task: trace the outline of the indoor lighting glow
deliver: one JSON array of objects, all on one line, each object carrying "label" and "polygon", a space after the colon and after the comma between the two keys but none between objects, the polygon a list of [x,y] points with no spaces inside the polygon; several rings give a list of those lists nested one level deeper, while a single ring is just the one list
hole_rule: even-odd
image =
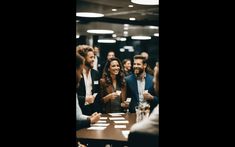
[{"label": "indoor lighting glow", "polygon": [[132,36],[131,39],[138,40],[148,40],[152,38],[149,36]]},{"label": "indoor lighting glow", "polygon": [[124,48],[120,48],[120,52],[125,52],[125,49]]},{"label": "indoor lighting glow", "polygon": [[159,5],[159,0],[131,0],[132,3],[143,5]]},{"label": "indoor lighting glow", "polygon": [[158,29],[160,27],[156,26],[149,26],[150,29]]},{"label": "indoor lighting glow", "polygon": [[115,32],[112,30],[103,30],[95,29],[97,30],[93,29],[95,30],[87,30],[88,33],[101,34],[112,34]]},{"label": "indoor lighting glow", "polygon": [[80,36],[81,35],[76,35],[76,38],[79,38]]},{"label": "indoor lighting glow", "polygon": [[98,43],[116,43],[116,40],[112,39],[100,39],[99,38]]},{"label": "indoor lighting glow", "polygon": [[133,7],[133,5],[128,5],[128,7]]},{"label": "indoor lighting glow", "polygon": [[128,27],[130,25],[128,24],[124,24],[124,27]]},{"label": "indoor lighting glow", "polygon": [[112,9],[112,11],[117,11],[117,9]]},{"label": "indoor lighting glow", "polygon": [[105,15],[100,13],[84,12],[78,12],[77,11],[76,16],[81,17],[102,17]]},{"label": "indoor lighting glow", "polygon": [[114,38],[118,36],[115,34],[112,35],[113,39]]},{"label": "indoor lighting glow", "polygon": [[129,20],[133,21],[137,19],[134,18],[129,18]]},{"label": "indoor lighting glow", "polygon": [[155,34],[153,35],[158,37],[159,35],[159,33],[153,33]]},{"label": "indoor lighting glow", "polygon": [[115,38],[119,41],[126,41],[126,38],[122,37]]}]

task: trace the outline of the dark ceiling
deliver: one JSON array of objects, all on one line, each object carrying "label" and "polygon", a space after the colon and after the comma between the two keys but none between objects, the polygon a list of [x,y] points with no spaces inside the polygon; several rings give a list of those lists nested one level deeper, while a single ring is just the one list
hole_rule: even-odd
[{"label": "dark ceiling", "polygon": [[[118,36],[124,36],[123,32],[124,32],[124,24],[129,24],[129,27],[125,31],[129,31],[127,36],[140,35],[148,35],[153,36],[154,33],[158,33],[158,29],[153,29],[149,26],[158,26],[159,22],[159,6],[153,5],[154,6],[141,5],[135,4],[130,1],[132,0],[76,0],[76,12],[90,12],[103,13],[105,17],[97,18],[91,18],[77,17],[76,28],[76,34],[83,35],[88,35],[87,30],[90,29],[109,29],[114,30],[114,33]],[[137,19],[134,21],[130,21],[129,18],[132,17]],[[128,7],[128,5],[133,5],[133,7]],[[117,11],[112,11],[112,9],[117,9]]]}]

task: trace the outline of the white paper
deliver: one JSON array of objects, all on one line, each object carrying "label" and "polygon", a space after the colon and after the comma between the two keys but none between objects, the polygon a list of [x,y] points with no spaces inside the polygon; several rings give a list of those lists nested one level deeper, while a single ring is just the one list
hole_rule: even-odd
[{"label": "white paper", "polygon": [[122,93],[120,92],[122,91],[118,90],[115,92],[119,95]]},{"label": "white paper", "polygon": [[114,123],[118,124],[129,123],[129,121],[125,120],[123,121],[114,121]]},{"label": "white paper", "polygon": [[96,122],[98,123],[106,123],[106,120],[100,120],[98,121]]},{"label": "white paper", "polygon": [[100,123],[102,124],[96,123],[91,125],[93,126],[100,127],[98,126],[102,127],[106,127],[109,126],[109,123],[105,124],[104,122],[104,124]]},{"label": "white paper", "polygon": [[114,128],[126,128],[126,125],[115,125]]},{"label": "white paper", "polygon": [[99,93],[94,93],[93,96],[96,97],[96,95]]},{"label": "white paper", "polygon": [[100,120],[106,120],[108,118],[106,117],[100,117]]},{"label": "white paper", "polygon": [[124,130],[123,132],[122,130],[122,135],[126,138],[128,138],[128,136],[130,132],[130,130]]},{"label": "white paper", "polygon": [[131,102],[131,98],[128,98],[127,97],[126,102],[130,103]]},{"label": "white paper", "polygon": [[122,117],[109,117],[110,120],[124,120],[126,118]]},{"label": "white paper", "polygon": [[120,116],[125,113],[108,113],[109,115],[114,116]]},{"label": "white paper", "polygon": [[89,127],[88,130],[103,130],[107,127],[101,127],[91,126],[93,127]]}]

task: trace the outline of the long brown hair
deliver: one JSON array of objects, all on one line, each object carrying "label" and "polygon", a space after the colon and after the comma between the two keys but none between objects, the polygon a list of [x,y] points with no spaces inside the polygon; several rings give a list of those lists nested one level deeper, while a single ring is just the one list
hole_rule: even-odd
[{"label": "long brown hair", "polygon": [[119,85],[119,86],[123,87],[125,85],[125,81],[124,76],[125,78],[123,67],[120,60],[118,58],[114,57],[112,58],[111,58],[108,60],[107,61],[103,70],[102,77],[103,78],[105,79],[107,86],[111,84],[112,84],[111,76],[110,75],[110,71],[108,70],[112,61],[117,61],[119,63],[120,69],[118,75],[116,75],[117,82]]}]

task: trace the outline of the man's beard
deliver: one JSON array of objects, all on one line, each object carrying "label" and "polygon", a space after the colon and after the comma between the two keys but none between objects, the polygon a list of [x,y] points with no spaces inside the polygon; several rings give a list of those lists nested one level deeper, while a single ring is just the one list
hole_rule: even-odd
[{"label": "man's beard", "polygon": [[91,65],[92,64],[86,61],[85,62],[85,66],[86,66],[91,69],[94,67]]},{"label": "man's beard", "polygon": [[[135,68],[134,69],[134,74],[138,77],[145,71],[141,68],[137,67]],[[139,71],[138,73],[136,70],[136,69]]]}]

